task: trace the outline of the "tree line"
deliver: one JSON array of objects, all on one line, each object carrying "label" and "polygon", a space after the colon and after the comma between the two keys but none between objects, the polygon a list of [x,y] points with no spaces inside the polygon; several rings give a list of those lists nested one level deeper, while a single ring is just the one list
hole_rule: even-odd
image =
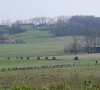
[{"label": "tree line", "polygon": [[[75,31],[78,35],[83,35],[87,34],[86,32],[88,28],[94,28],[99,32],[100,27],[99,22],[100,24],[100,17],[96,17],[91,15],[89,16],[80,15],[74,16],[67,16],[61,15],[63,16],[53,17],[55,18],[45,17],[39,17],[31,18],[27,20],[16,20],[16,21],[12,23],[11,24],[9,20],[3,20],[1,23],[0,27],[3,26],[7,26],[6,27],[5,29],[4,27],[0,28],[0,32],[1,31],[2,31],[6,32],[4,31],[8,30],[8,33],[11,34],[21,33],[22,32],[26,30],[24,29],[35,29],[46,30],[50,30],[51,33],[55,36],[63,36],[70,35],[74,34]],[[1,35],[1,32],[0,33]]]},{"label": "tree line", "polygon": [[[55,36],[73,36],[73,40],[76,40],[75,37],[78,36],[84,36],[84,40],[80,40],[85,43],[83,44],[87,47],[90,47],[99,46],[100,29],[100,17],[96,17],[91,15],[89,16],[81,15],[71,16],[67,16],[61,15],[63,16],[58,16],[53,18],[47,17],[39,17],[31,18],[27,20],[16,20],[15,22],[11,23],[10,20],[4,20],[1,22],[0,29],[0,38],[1,36],[0,41],[2,41],[0,42],[5,41],[5,35],[7,39],[7,35],[8,36],[12,34],[16,34],[19,33],[24,32],[29,29],[49,30],[51,34],[52,33]],[[93,50],[91,49],[88,50],[88,52],[93,52]],[[73,41],[75,42],[77,41]],[[75,43],[74,44],[75,47]]]}]

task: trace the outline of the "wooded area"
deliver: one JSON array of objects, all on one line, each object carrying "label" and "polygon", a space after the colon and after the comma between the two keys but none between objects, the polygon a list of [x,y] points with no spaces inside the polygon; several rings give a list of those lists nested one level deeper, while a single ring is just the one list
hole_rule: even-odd
[{"label": "wooded area", "polygon": [[89,32],[87,33],[88,29],[95,29],[95,33],[96,31],[99,35],[100,24],[99,26],[100,21],[100,17],[90,16],[86,16],[79,15],[75,16],[60,16],[53,18],[44,17],[40,17],[32,18],[28,20],[16,20],[15,22],[11,23],[9,23],[11,22],[7,20],[3,20],[0,26],[0,34],[8,33],[11,34],[15,34],[23,32],[27,29],[35,29],[46,30],[50,30],[51,33],[55,36],[63,36],[76,34],[79,35],[84,35],[88,34]]}]

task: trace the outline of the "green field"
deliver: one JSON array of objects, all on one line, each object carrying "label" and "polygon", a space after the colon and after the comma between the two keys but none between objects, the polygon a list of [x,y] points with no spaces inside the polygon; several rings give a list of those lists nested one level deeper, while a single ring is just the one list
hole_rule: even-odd
[{"label": "green field", "polygon": [[[18,34],[12,35],[10,35],[10,38],[22,40],[26,42],[26,44],[1,44],[0,47],[0,60],[1,60],[3,59],[1,58],[5,58],[5,60],[9,57],[10,57],[10,61],[8,61],[4,61],[5,64],[6,62],[10,63],[8,65],[11,63],[12,63],[11,67],[12,66],[16,65],[15,66],[19,65],[18,66],[22,64],[22,63],[26,65],[34,65],[35,61],[37,64],[35,65],[40,65],[40,64],[36,62],[39,62],[43,65],[43,63],[46,64],[48,65],[50,63],[51,64],[61,63],[62,64],[68,62],[66,63],[72,63],[74,58],[76,55],[68,54],[64,53],[63,49],[65,49],[63,48],[72,42],[72,37],[70,36],[55,37],[48,31],[50,30],[27,30],[26,32]],[[99,54],[81,54],[77,55],[77,56],[81,59],[79,60],[82,62],[88,62],[88,60],[94,60],[93,62],[93,64],[95,60],[99,60],[100,59]],[[43,62],[42,64],[41,61],[36,61],[37,57],[40,57],[42,60],[45,60],[45,57],[49,57],[51,60],[54,55],[57,59],[57,61],[55,63],[51,61],[47,62],[49,61],[44,61]],[[16,61],[16,57],[23,57],[25,60],[27,56],[28,57],[29,57],[33,60],[29,61]],[[85,60],[83,61],[82,61],[81,60]],[[0,61],[2,62],[3,62],[3,61]],[[70,61],[71,59],[71,62]],[[1,66],[2,68],[2,65]]]},{"label": "green field", "polygon": [[14,35],[10,35],[10,38],[15,39],[23,40],[24,41],[29,44],[31,43],[38,42],[49,42],[62,41],[70,40],[73,39],[69,36],[68,36],[54,37],[50,32],[49,30],[27,30],[26,32]]},{"label": "green field", "polygon": [[64,54],[63,50],[64,46],[49,45],[45,45],[35,44],[7,44],[5,45],[0,45],[0,55],[1,59],[3,57],[29,57],[27,56],[31,57],[44,56],[53,56],[57,55]]},{"label": "green field", "polygon": [[[69,54],[64,53],[63,48],[64,50],[64,47],[71,43],[72,39],[71,36],[56,37],[52,37],[54,36],[47,30],[46,31],[44,30],[27,30],[26,32],[18,34],[12,35],[10,35],[10,38],[23,40],[27,43],[25,44],[1,44],[0,47],[0,56],[1,64],[0,62],[1,66],[0,67],[6,66],[8,67],[21,66],[28,65],[28,66],[36,64],[37,65],[43,65],[58,64],[62,64],[66,63],[66,64],[70,63],[74,63],[74,60],[73,60],[75,56],[77,56],[81,59],[77,62],[87,63],[85,62],[91,62],[93,65],[96,60],[100,60],[100,54],[81,54],[77,55]],[[22,57],[25,59],[23,60],[17,60],[16,62],[16,57]],[[45,61],[40,62],[42,61],[35,60],[38,58],[36,57],[40,57],[43,60]],[[58,60],[54,61],[51,60],[52,58],[54,55],[57,59]],[[47,57],[50,59],[48,62],[47,60],[46,62],[45,57]],[[30,57],[31,60],[26,60],[26,57]],[[10,58],[10,59],[8,62],[7,59],[9,56]],[[5,58],[3,62],[2,59],[2,58]],[[5,65],[6,64],[8,65]]]},{"label": "green field", "polygon": [[[76,55],[72,54],[69,53],[69,54],[64,53],[63,48],[72,42],[72,40],[71,36],[55,37],[52,36],[49,31],[33,30],[28,30],[26,32],[14,35],[10,35],[10,38],[22,40],[26,42],[26,44],[1,44],[0,47],[0,90],[96,90],[100,90],[98,87],[99,87],[100,83],[100,75],[99,77],[100,71],[100,55],[99,53],[95,54],[80,54]],[[44,68],[46,69],[39,68],[31,70],[26,70],[8,71],[7,69],[10,68],[22,67],[33,66],[44,66],[55,65],[63,65],[63,67],[61,68]],[[19,60],[21,59],[16,60],[16,57],[22,57],[24,58],[23,60]],[[74,56],[75,57],[78,56],[80,60],[74,60]],[[5,68],[6,70],[6,71],[2,72],[1,68]],[[96,60],[97,60],[99,64],[97,65],[95,65]],[[49,60],[45,60],[45,56],[49,58]],[[52,60],[53,57],[56,57],[57,60]],[[30,60],[25,59],[28,57],[30,57]],[[37,57],[40,57],[40,60],[37,60]],[[10,57],[10,60],[7,60],[8,57]],[[65,66],[69,64],[71,65],[69,66]],[[72,65],[75,64],[75,66]]]},{"label": "green field", "polygon": [[54,37],[47,29],[46,31],[40,30],[27,30],[26,32],[18,34],[12,35],[10,35],[10,39],[11,38],[15,40],[23,40],[23,41],[27,43],[25,44],[1,44],[0,47],[0,56],[1,58],[6,57],[4,58],[9,57],[15,57],[13,58],[18,57],[25,57],[29,56],[30,57],[45,56],[61,56],[66,54],[63,52],[63,48],[67,45],[72,41],[72,38],[69,36],[58,37]]}]

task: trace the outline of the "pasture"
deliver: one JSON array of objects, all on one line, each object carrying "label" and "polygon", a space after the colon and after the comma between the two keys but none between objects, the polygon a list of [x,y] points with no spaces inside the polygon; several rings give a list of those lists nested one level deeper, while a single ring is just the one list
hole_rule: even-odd
[{"label": "pasture", "polygon": [[15,39],[20,40],[22,40],[28,44],[33,44],[35,42],[50,42],[61,41],[72,40],[72,37],[71,36],[67,36],[55,37],[51,34],[49,30],[27,30],[26,32],[18,34],[12,35],[10,35],[10,38],[17,40]]},{"label": "pasture", "polygon": [[[62,45],[52,45],[44,44],[46,45],[40,44],[34,43],[36,44],[4,44],[6,45],[1,44],[0,47],[0,68],[8,68],[25,66],[33,66],[37,65],[35,66],[48,65],[63,64],[83,63],[87,64],[85,63],[89,62],[92,65],[94,65],[96,60],[100,61],[100,56],[99,52],[98,54],[80,54],[76,55],[72,54],[67,54],[63,52],[63,50],[64,46]],[[16,57],[23,57],[23,60],[16,60]],[[78,56],[80,60],[74,60],[74,56],[75,57]],[[56,60],[52,60],[53,57],[55,57],[58,59]],[[45,60],[45,57],[48,57],[49,59],[50,60]],[[30,60],[25,59],[28,57],[30,57]],[[40,57],[40,60],[37,60],[37,57]],[[10,60],[7,60],[8,57],[10,57]],[[4,60],[1,59],[3,58]]]},{"label": "pasture", "polygon": [[[49,32],[49,31],[31,30],[22,33],[14,35],[11,35],[9,38],[22,40],[26,42],[26,44],[1,44],[0,47],[0,90],[100,90],[100,80],[99,82],[100,76],[99,68],[100,66],[100,55],[99,53],[95,54],[80,54],[76,55],[72,54],[67,54],[63,52],[63,48],[67,45],[72,42],[72,38],[70,36],[62,37],[53,37]],[[25,67],[32,66],[32,67],[36,66],[37,67],[46,66],[50,66],[51,65],[63,65],[62,67],[58,68],[34,68],[30,70],[14,70],[8,71],[8,68]],[[80,60],[74,60],[74,56],[75,57],[78,56]],[[23,60],[19,59],[16,59],[16,57],[23,57]],[[57,60],[52,60],[53,57],[56,57]],[[6,71],[2,71],[2,67],[6,69]],[[96,60],[98,61],[98,65],[95,65]],[[48,57],[49,60],[45,60],[45,57]],[[30,56],[30,60],[25,59]],[[40,57],[40,60],[37,60],[37,57]],[[8,57],[10,57],[10,60],[7,60]],[[71,64],[70,65],[70,66],[67,65]]]},{"label": "pasture", "polygon": [[[46,41],[46,44],[36,44],[38,43],[33,44],[22,44],[15,45],[17,44],[5,45],[0,45],[0,60],[0,89],[3,90],[15,90],[13,89],[22,90],[86,90],[88,87],[88,90],[97,90],[100,84],[99,79],[100,79],[99,74],[100,74],[99,69],[100,65],[95,65],[95,61],[97,60],[99,64],[100,62],[100,54],[78,54],[80,55],[66,54],[63,51],[63,49],[64,45],[55,45],[55,43],[51,45],[49,45]],[[43,65],[47,66],[52,65],[64,65],[63,67],[59,68],[38,68],[30,70],[24,70],[8,71],[8,68],[24,67],[31,66],[43,66]],[[75,56],[78,56],[80,60],[73,60]],[[18,59],[17,61],[16,58],[17,57],[24,57],[23,60]],[[52,60],[53,55],[54,56],[58,59],[56,60]],[[5,68],[7,70],[2,72],[1,68]],[[30,58],[30,60],[25,59],[28,55]],[[45,60],[46,55],[49,59],[50,60]],[[37,57],[40,56],[40,60],[37,60]],[[10,56],[10,60],[5,59]],[[67,65],[70,64],[70,66],[66,66],[65,68],[65,65]],[[5,58],[3,61],[2,58]],[[89,65],[86,64],[89,63]],[[75,66],[72,65],[75,64]],[[39,43],[41,42],[37,42]],[[77,65],[78,63],[78,67]]]},{"label": "pasture", "polygon": [[64,53],[62,51],[64,46],[49,45],[34,44],[13,44],[15,45],[11,44],[13,45],[7,44],[9,45],[0,45],[0,57],[19,57],[23,56],[24,57],[29,57],[27,56],[31,57],[44,56],[56,55],[60,55],[60,53]]}]

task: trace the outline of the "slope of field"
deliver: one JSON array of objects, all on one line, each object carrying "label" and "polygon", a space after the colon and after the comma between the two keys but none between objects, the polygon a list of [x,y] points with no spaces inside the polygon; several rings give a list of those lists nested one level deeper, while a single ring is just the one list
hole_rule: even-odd
[{"label": "slope of field", "polygon": [[[18,34],[12,35],[11,34],[10,38],[22,40],[26,42],[26,44],[10,44],[0,45],[0,58],[11,57],[11,58],[22,57],[36,57],[41,56],[39,57],[54,56],[61,57],[61,58],[58,59],[64,58],[68,59],[72,58],[71,59],[74,57],[69,56],[70,58],[66,57],[62,57],[64,56],[66,56],[66,53],[64,53],[63,49],[65,49],[63,48],[72,42],[72,37],[70,36],[54,37],[53,36],[48,30],[27,30],[26,32]],[[91,59],[99,59],[99,54],[97,54],[97,56],[94,54],[92,54],[93,58],[89,58],[89,61]],[[87,60],[88,58],[85,57],[84,60],[86,59]],[[89,56],[89,55],[86,55],[86,56],[90,57]],[[81,55],[81,56],[85,56],[85,55]],[[68,57],[68,53],[67,55]]]},{"label": "slope of field", "polygon": [[71,39],[70,35],[69,37],[67,36],[63,37],[65,36],[61,37],[55,37],[48,31],[50,30],[27,30],[26,32],[18,34],[12,35],[10,35],[10,39],[11,38],[16,40],[17,39],[25,41],[27,43],[41,42],[48,42],[61,41],[71,40]]},{"label": "slope of field", "polygon": [[[46,87],[48,89],[34,89],[37,90],[50,90],[45,86],[50,85],[54,85],[52,86],[59,85],[56,87],[60,87],[61,89],[49,89],[52,90],[98,90],[94,88],[100,85],[100,78],[99,74],[100,74],[99,70],[100,64],[100,54],[77,54],[79,55],[68,54],[64,53],[63,48],[70,43],[71,43],[72,39],[70,36],[60,37],[54,37],[48,32],[50,31],[32,30],[25,31],[27,32],[9,36],[12,37],[10,38],[22,40],[26,42],[26,44],[1,44],[0,47],[0,88],[4,88],[0,90],[9,90],[7,89],[14,86],[20,87],[17,85],[23,85],[21,86],[25,89],[17,89],[20,90],[34,90],[32,89],[27,89],[26,85],[30,86],[30,87],[35,85],[42,88]],[[24,70],[8,71],[8,68],[24,67],[33,66],[39,67],[42,66],[47,66],[54,65],[63,65],[63,67],[57,68],[49,68],[41,69],[43,68],[38,68],[31,70]],[[74,60],[74,56],[75,57],[78,56],[80,60]],[[62,89],[64,87],[60,85],[63,85],[69,88],[70,89]],[[18,57],[23,57],[23,60],[17,59],[15,58]],[[51,59],[55,56],[57,60],[53,60]],[[45,60],[45,56],[49,58],[49,60]],[[96,60],[98,61],[98,65],[95,65]],[[40,60],[37,60],[37,57],[40,56]],[[30,60],[27,60],[26,57],[30,57]],[[6,71],[1,72],[5,67]],[[7,57],[10,57],[10,60],[7,60]],[[76,89],[72,89],[69,87],[72,87]],[[15,90],[16,88],[14,89],[8,89],[11,90]],[[70,65],[70,66],[67,65],[71,64]],[[25,87],[23,86],[24,84],[25,86]],[[88,84],[89,82],[89,86]]]},{"label": "slope of field", "polygon": [[30,57],[45,56],[61,56],[66,54],[63,52],[63,48],[70,43],[71,43],[72,39],[71,36],[69,36],[55,37],[48,31],[50,30],[27,30],[26,32],[18,34],[12,35],[10,35],[10,39],[11,38],[15,40],[21,40],[27,43],[25,44],[13,44],[1,45],[0,50],[0,57],[21,57],[21,56],[25,57],[29,56]]}]

